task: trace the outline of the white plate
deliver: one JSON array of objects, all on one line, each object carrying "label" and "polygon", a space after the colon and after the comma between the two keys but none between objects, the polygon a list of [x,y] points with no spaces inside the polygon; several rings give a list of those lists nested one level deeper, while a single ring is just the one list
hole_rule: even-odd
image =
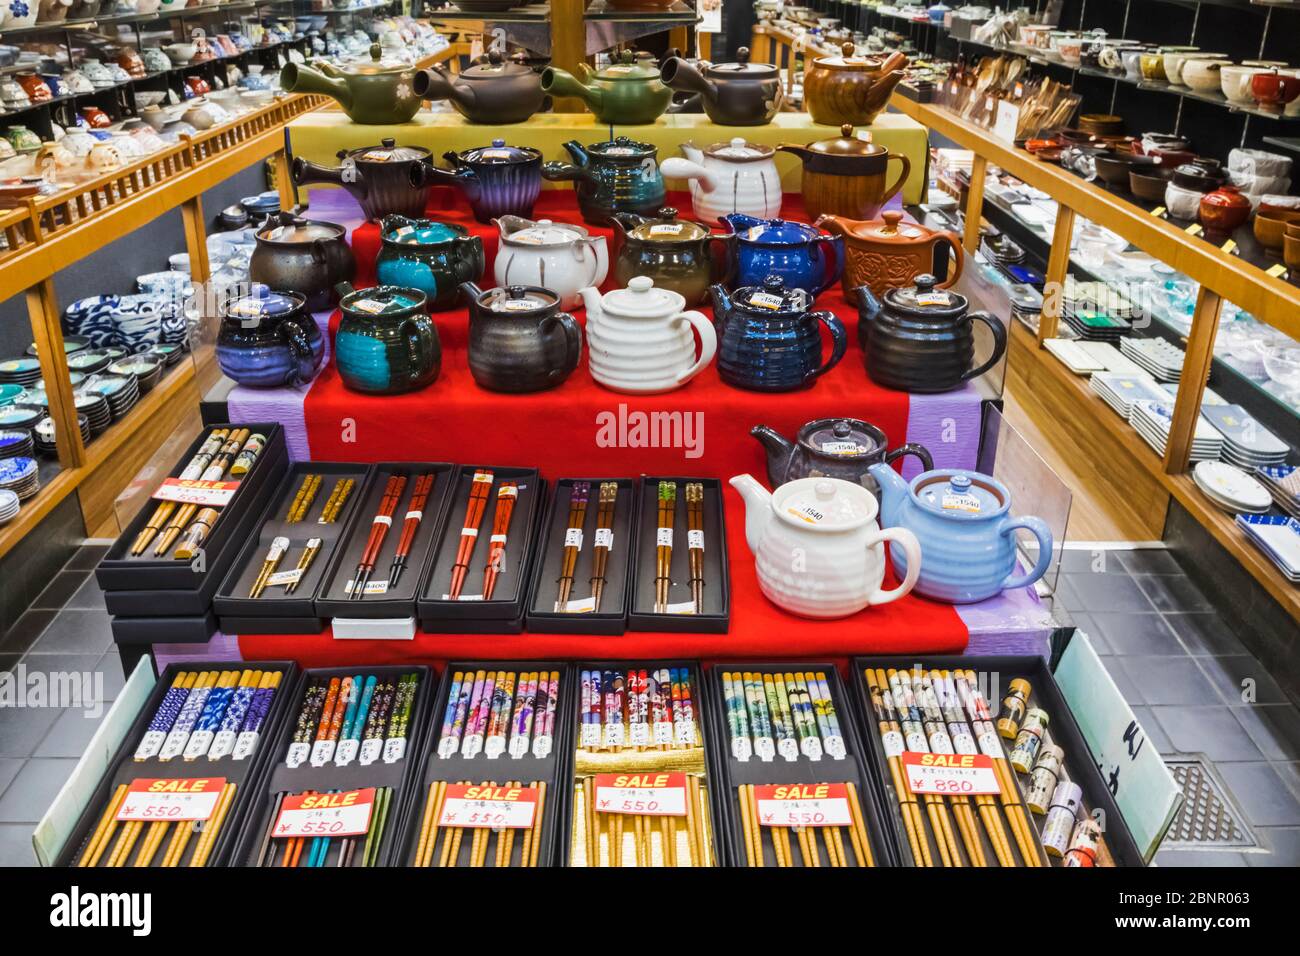
[{"label": "white plate", "polygon": [[1272,506],[1272,497],[1261,483],[1240,469],[1224,462],[1200,462],[1193,468],[1193,479],[1203,492],[1216,501],[1251,512],[1267,511]]}]

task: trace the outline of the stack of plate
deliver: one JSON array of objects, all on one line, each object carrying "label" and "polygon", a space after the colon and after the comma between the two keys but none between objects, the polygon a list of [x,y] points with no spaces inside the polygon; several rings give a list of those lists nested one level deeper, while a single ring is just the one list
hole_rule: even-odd
[{"label": "stack of plate", "polygon": [[[57,457],[56,430],[54,420],[48,416],[41,419],[32,431],[33,441],[37,452],[43,456],[52,458]],[[83,444],[88,444],[92,437],[87,416],[83,414],[78,414],[78,422]]]},{"label": "stack of plate", "polygon": [[[64,347],[65,355],[70,355],[83,350],[89,347],[89,340],[83,336],[75,335],[69,335],[64,337]],[[26,350],[27,355],[33,357],[38,357],[38,351],[37,344],[33,342]]]},{"label": "stack of plate", "polygon": [[12,404],[17,403],[27,390],[24,386],[13,383],[0,384],[0,408]]},{"label": "stack of plate", "polygon": [[140,355],[114,362],[109,368],[110,374],[134,377],[142,394],[149,391],[157,382],[161,376],[163,364],[161,359]]},{"label": "stack of plate", "polygon": [[1062,316],[1064,321],[1082,340],[1107,342],[1112,344],[1117,343],[1132,329],[1129,322],[1119,317],[1103,312],[1085,309],[1067,309]]},{"label": "stack of plate", "polygon": [[112,363],[113,359],[105,350],[87,350],[68,356],[68,367],[73,372],[79,372],[85,375],[90,375],[104,370]]},{"label": "stack of plate", "polygon": [[1259,467],[1279,466],[1285,464],[1290,448],[1253,418],[1241,406],[1227,404],[1204,407],[1202,413],[1213,426],[1223,435],[1225,440],[1221,460],[1250,472]]},{"label": "stack of plate", "polygon": [[1088,310],[1100,312],[1127,321],[1132,321],[1137,312],[1131,300],[1106,282],[1077,280],[1072,276],[1067,276],[1062,293],[1063,311],[1068,313],[1077,310]]},{"label": "stack of plate", "polygon": [[30,431],[45,414],[43,409],[14,404],[0,408],[0,429],[25,430]]},{"label": "stack of plate", "polygon": [[145,354],[151,358],[160,359],[164,362],[165,366],[170,367],[180,360],[184,351],[184,345],[166,344],[151,347]]},{"label": "stack of plate", "polygon": [[1167,340],[1160,338],[1125,337],[1119,340],[1120,351],[1150,374],[1159,382],[1175,383],[1179,381],[1185,357],[1185,352]]},{"label": "stack of plate", "polygon": [[25,500],[35,495],[39,489],[38,465],[35,459],[30,457],[17,457],[0,460],[0,490],[8,490],[17,495],[20,500]]},{"label": "stack of plate", "polygon": [[1276,467],[1262,467],[1255,470],[1255,476],[1266,488],[1279,508],[1291,517],[1300,519],[1300,471],[1294,466],[1285,465]]},{"label": "stack of plate", "polygon": [[17,495],[11,491],[5,490],[0,490],[0,525],[6,524],[19,514],[20,506],[19,499]]},{"label": "stack of plate", "polygon": [[1096,372],[1089,378],[1089,387],[1126,420],[1130,419],[1133,403],[1140,400],[1150,400],[1162,405],[1165,396],[1156,383],[1145,375],[1135,375],[1111,372]]},{"label": "stack of plate", "polygon": [[1300,583],[1300,520],[1276,515],[1238,515],[1235,522],[1258,548],[1275,563],[1286,577],[1293,583]]},{"label": "stack of plate", "polygon": [[1261,483],[1239,468],[1217,461],[1201,461],[1192,469],[1192,477],[1199,489],[1214,503],[1229,513],[1263,514],[1269,511],[1273,501],[1268,491]]},{"label": "stack of plate", "polygon": [[111,425],[113,418],[108,401],[104,396],[87,392],[79,392],[74,397],[76,409],[80,414],[84,414],[87,418],[92,438],[101,434]]},{"label": "stack of plate", "polygon": [[1028,323],[1033,327],[1039,321],[1043,304],[1043,295],[1031,285],[1018,283],[1008,287],[1012,315]]},{"label": "stack of plate", "polygon": [[[43,409],[49,408],[48,398],[42,383],[38,383],[22,391],[13,404],[17,405]],[[5,386],[0,386],[1,391]]]},{"label": "stack of plate", "polygon": [[26,430],[0,430],[0,459],[6,459],[16,457],[32,457],[34,450],[31,432]]},{"label": "stack of plate", "polygon": [[135,376],[118,376],[102,375],[86,383],[81,390],[82,393],[102,396],[107,400],[113,421],[118,421],[139,401],[140,393],[138,382]]},{"label": "stack of plate", "polygon": [[0,361],[0,383],[8,383],[15,384],[25,387],[32,385],[41,378],[41,371],[38,359],[30,357],[20,357],[11,359]]},{"label": "stack of plate", "polygon": [[[1172,405],[1150,400],[1140,400],[1131,403],[1130,423],[1143,439],[1162,457],[1165,452],[1172,420]],[[1222,436],[1202,418],[1198,417],[1190,451],[1190,460],[1194,462],[1218,462],[1223,445]]]}]

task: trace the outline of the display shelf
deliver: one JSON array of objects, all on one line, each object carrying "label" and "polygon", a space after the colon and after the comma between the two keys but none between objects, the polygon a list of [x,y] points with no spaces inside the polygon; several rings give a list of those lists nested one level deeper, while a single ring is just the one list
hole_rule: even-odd
[{"label": "display shelf", "polygon": [[645,23],[694,24],[700,19],[696,10],[690,3],[679,0],[667,8],[649,9],[641,10],[614,6],[603,0],[594,0],[585,12],[584,19],[591,21]]},{"label": "display shelf", "polygon": [[528,4],[499,12],[471,11],[462,11],[452,4],[436,9],[425,8],[421,15],[436,23],[462,24],[467,23],[529,23],[544,22],[550,19],[550,4],[544,2]]},{"label": "display shelf", "polygon": [[[159,11],[148,14],[129,13],[99,15],[95,17],[42,23],[20,28],[0,28],[0,39],[57,33],[68,31],[93,29],[104,26],[120,24],[134,24],[192,18],[218,14],[225,16],[234,13],[269,8],[291,8],[296,0],[246,0],[241,2],[187,6],[177,10]],[[393,0],[385,0],[380,6],[386,5]]]}]

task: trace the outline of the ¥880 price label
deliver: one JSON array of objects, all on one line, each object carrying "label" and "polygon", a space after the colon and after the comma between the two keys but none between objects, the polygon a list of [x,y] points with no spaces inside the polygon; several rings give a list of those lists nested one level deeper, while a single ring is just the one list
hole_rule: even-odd
[{"label": "\u00a5880 price label", "polygon": [[1001,790],[991,757],[983,754],[937,754],[908,751],[901,756],[909,790],[915,794],[965,795],[1000,794]]},{"label": "\u00a5880 price label", "polygon": [[687,782],[686,773],[643,773],[639,774],[598,774],[595,778],[595,808],[596,812],[638,815],[686,816]]},{"label": "\u00a5880 price label", "polygon": [[538,788],[462,785],[448,785],[438,825],[475,828],[506,829],[525,829],[533,826],[539,795]]},{"label": "\u00a5880 price label", "polygon": [[843,784],[802,784],[798,785],[761,785],[754,788],[760,825],[776,827],[828,827],[851,826],[853,822],[849,807],[847,787]]},{"label": "\u00a5880 price label", "polygon": [[367,834],[376,794],[375,787],[358,790],[326,794],[298,794],[285,797],[272,834],[277,838],[306,837],[347,837]]}]

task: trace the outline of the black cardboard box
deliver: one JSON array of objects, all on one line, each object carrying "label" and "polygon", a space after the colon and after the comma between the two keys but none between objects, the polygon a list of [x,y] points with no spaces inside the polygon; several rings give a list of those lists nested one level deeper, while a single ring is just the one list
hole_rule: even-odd
[{"label": "black cardboard box", "polygon": [[210,609],[207,614],[190,617],[132,617],[114,616],[110,622],[115,643],[122,645],[142,645],[183,643],[206,644],[219,629],[216,615]]},{"label": "black cardboard box", "polygon": [[[588,479],[566,478],[557,481],[539,538],[527,615],[527,630],[545,633],[622,634],[626,630],[630,589],[630,574],[636,549],[637,523],[635,519],[638,491],[636,479]],[[612,527],[612,542],[606,564],[606,581],[602,593],[600,611],[559,612],[555,609],[574,484],[585,480],[590,486],[582,529],[581,546],[574,569],[570,603],[590,601],[593,592],[591,578],[594,547],[598,544],[599,499],[602,483],[612,483],[617,487]]]},{"label": "black cardboard box", "polygon": [[[294,688],[280,732],[270,742],[272,747],[256,785],[241,837],[230,862],[231,866],[257,866],[266,842],[266,835],[283,795],[390,787],[392,792],[376,858],[375,866],[392,866],[400,836],[429,722],[429,710],[434,694],[435,671],[423,665],[364,666],[303,670]],[[390,763],[381,759],[362,767],[358,756],[342,767],[331,761],[315,767],[310,760],[291,768],[286,761],[306,692],[313,682],[364,675],[396,681],[412,672],[419,675],[404,752],[400,758]],[[326,858],[326,867],[338,866],[344,839],[333,840]],[[352,866],[361,866],[363,837],[357,837]],[[283,861],[284,846],[275,846],[276,866]],[[308,855],[303,852],[298,866],[304,866]],[[310,735],[313,740],[317,729],[311,728]]]},{"label": "black cardboard box", "polygon": [[[244,661],[169,665],[160,676],[148,700],[136,718],[59,855],[57,866],[74,866],[118,787],[139,779],[221,778],[237,787],[208,859],[207,866],[226,865],[240,834],[259,776],[272,758],[276,738],[286,717],[297,671],[294,663],[281,661],[243,662]],[[183,756],[164,761],[155,756],[138,762],[133,757],[177,674],[231,671],[275,671],[282,675],[260,730],[257,746],[247,758],[235,761],[232,755],[212,762],[203,757],[186,761]],[[185,866],[192,860],[204,830],[201,825],[189,838],[178,865]],[[153,859],[154,867],[161,864],[173,835],[168,832]],[[112,850],[111,843],[99,861],[102,867]],[[123,833],[124,824],[118,823],[112,840]],[[140,838],[127,859],[134,861]]]},{"label": "black cardboard box", "polygon": [[[316,593],[324,578],[339,541],[346,539],[357,517],[370,466],[356,463],[300,462],[294,464],[271,495],[212,603],[225,633],[317,633],[325,626],[315,609]],[[293,572],[308,540],[319,537],[321,547],[295,590],[290,595],[283,586],[269,586],[256,598],[248,597],[275,538],[286,537],[290,546],[278,564],[277,572]],[[321,484],[302,520],[290,523],[285,519],[308,475],[322,475]],[[346,478],[355,482],[336,520],[326,525],[319,521],[337,482]]]},{"label": "black cardboard box", "polygon": [[[402,830],[403,836],[396,859],[405,866],[414,866],[424,831],[426,805],[434,782],[505,785],[513,780],[527,787],[536,782],[545,782],[536,859],[539,867],[557,865],[557,838],[567,814],[572,781],[572,717],[573,673],[567,664],[550,661],[501,662],[489,661],[448,664],[434,704],[430,709],[430,727],[426,729],[417,778],[421,784],[413,793]],[[452,747],[441,748],[443,725],[453,714],[448,701],[458,675],[468,675],[472,684],[477,673],[511,672],[516,678],[511,697],[518,697],[520,679],[529,672],[558,674],[549,754],[535,756],[536,724],[547,705],[540,694],[536,694],[528,750],[519,757],[509,751],[491,759],[482,751],[471,757],[463,757],[464,733]],[[468,866],[475,828],[464,828],[456,860],[449,865]],[[510,841],[510,866],[522,866],[526,830],[518,829]],[[447,845],[436,831],[432,831],[431,865],[438,866]],[[500,832],[488,837],[487,865],[494,865]],[[514,734],[514,726],[508,726],[508,734]]]},{"label": "black cardboard box", "polygon": [[[628,630],[639,631],[726,633],[730,622],[730,583],[722,483],[717,479],[674,476],[643,476],[638,503],[636,541]],[[676,505],[673,527],[668,614],[655,611],[657,542],[659,533],[658,508],[658,487],[661,480],[676,483]],[[686,494],[686,484],[698,481],[703,487],[703,534],[704,548],[702,613],[684,613],[680,610],[690,606],[689,541]]]},{"label": "black cardboard box", "polygon": [[[913,674],[918,664],[926,670],[973,670],[987,702],[991,720],[996,722],[1001,701],[1012,679],[1025,678],[1032,686],[1028,708],[1040,707],[1048,713],[1050,737],[1065,753],[1064,768],[1070,780],[1082,787],[1085,812],[1101,810],[1105,820],[1105,842],[1117,866],[1143,866],[1143,859],[1122,816],[1094,761],[1070,708],[1043,658],[1030,655],[913,656],[909,657],[860,657],[853,660],[852,684],[867,761],[880,783],[882,812],[895,829],[900,865],[915,866],[897,798],[892,773],[886,757],[863,669],[906,670]],[[1017,774],[1007,763],[1007,772],[1016,778],[1019,802],[1023,805],[1028,775]],[[990,866],[998,863],[983,827],[976,824]],[[1014,856],[1021,859],[1005,813],[999,809]],[[1045,818],[1027,811],[1036,835],[1040,837]],[[1040,860],[1058,867],[1062,860],[1048,857],[1039,845]],[[1004,754],[1009,755],[1013,742],[999,736]],[[940,856],[933,839],[927,840],[937,865]],[[928,819],[924,819],[924,831],[929,835]]]},{"label": "black cardboard box", "polygon": [[[417,611],[422,629],[438,633],[519,633],[522,629],[537,531],[545,504],[546,483],[535,468],[463,465],[459,468],[454,485],[449,490],[446,521],[418,598]],[[459,601],[450,599],[448,594],[475,474],[489,471],[493,480],[478,529]],[[496,581],[491,600],[483,600],[484,576],[502,482],[515,481],[517,490],[507,536],[505,560]]]},{"label": "black cardboard box", "polygon": [[129,552],[140,531],[146,526],[160,502],[150,499],[114,543],[96,569],[96,578],[105,595],[106,605],[111,614],[136,617],[153,616],[200,616],[209,612],[213,598],[264,505],[265,498],[279,482],[289,464],[282,426],[272,423],[241,423],[205,427],[167,475],[178,477],[214,428],[243,427],[266,436],[266,445],[213,526],[203,545],[201,562],[193,562],[153,556],[151,545],[140,557],[132,557]]}]

